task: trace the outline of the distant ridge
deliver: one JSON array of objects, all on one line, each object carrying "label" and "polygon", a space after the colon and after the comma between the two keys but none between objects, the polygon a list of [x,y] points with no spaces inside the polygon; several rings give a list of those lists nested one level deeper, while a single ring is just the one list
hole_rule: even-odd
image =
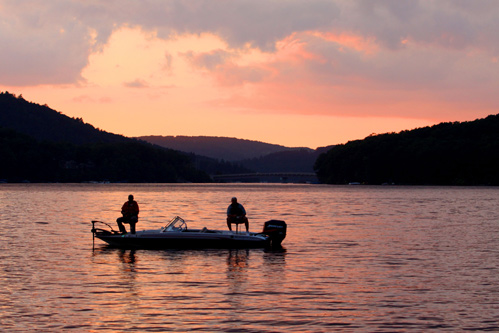
[{"label": "distant ridge", "polygon": [[250,169],[259,172],[301,172],[310,173],[314,172],[313,167],[315,162],[320,154],[325,152],[333,146],[317,148],[316,150],[304,149],[289,150],[276,152],[257,158],[248,159],[240,161],[241,164]]},{"label": "distant ridge", "polygon": [[227,161],[239,161],[247,159],[257,158],[274,153],[286,151],[303,150],[312,152],[312,149],[303,147],[293,148],[251,140],[224,137],[206,136],[142,136],[137,138],[163,147],[177,150]]},{"label": "distant ridge", "polygon": [[[0,92],[0,130],[3,137],[0,137],[0,150],[13,157],[0,168],[0,179],[28,179],[34,181],[71,181],[107,179],[111,181],[172,181],[176,178],[192,181],[207,181],[202,175],[198,175],[191,169],[196,168],[210,175],[231,174],[254,172],[311,172],[318,152],[309,148],[291,148],[279,145],[243,139],[201,136],[196,137],[180,136],[130,138],[100,130],[78,118],[71,118],[47,106],[27,101],[21,95],[17,96],[7,92]],[[158,160],[154,162],[154,147],[170,151],[167,158],[164,152],[157,152]],[[32,138],[37,142],[22,138],[15,138],[15,133],[1,130],[4,128]],[[15,140],[22,140],[25,146],[22,150],[14,149]],[[174,167],[177,171],[168,170],[168,164],[174,164],[179,161],[184,161]],[[26,164],[34,166],[27,171],[22,171]],[[147,154],[139,158],[141,148]],[[37,160],[33,160],[33,152],[40,156]],[[172,177],[161,174],[161,168]],[[146,163],[154,172],[146,171]],[[47,168],[41,173],[40,164]],[[133,164],[127,156],[134,156]],[[117,144],[128,144],[126,148]],[[51,146],[41,145],[50,142]],[[55,163],[48,168],[49,162]],[[178,168],[189,170],[184,172]],[[99,165],[105,163],[106,167]]]}]

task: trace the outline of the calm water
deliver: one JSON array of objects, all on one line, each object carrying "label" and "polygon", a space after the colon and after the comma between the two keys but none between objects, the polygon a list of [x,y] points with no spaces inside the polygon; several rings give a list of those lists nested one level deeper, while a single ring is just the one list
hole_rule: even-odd
[{"label": "calm water", "polygon": [[[35,185],[0,184],[0,284],[0,326],[2,331],[80,331],[235,332],[429,331],[499,330],[499,188],[401,187],[345,187],[309,185]],[[141,208],[141,219],[136,228],[158,228],[175,215],[181,215],[191,227],[225,228],[225,211],[231,196],[237,196],[247,209],[252,231],[260,231],[264,221],[272,218],[285,220],[289,225],[283,251],[241,250],[126,251],[109,248],[98,240],[92,251],[91,220],[97,219],[113,223],[129,193],[133,193]]]}]

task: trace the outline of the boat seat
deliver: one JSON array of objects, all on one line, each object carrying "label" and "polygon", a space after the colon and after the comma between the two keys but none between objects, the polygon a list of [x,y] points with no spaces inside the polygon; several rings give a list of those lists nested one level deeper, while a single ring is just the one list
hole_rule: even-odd
[{"label": "boat seat", "polygon": [[234,232],[239,233],[239,225],[242,224],[244,225],[246,223],[243,221],[235,221],[231,222],[231,224],[235,224],[236,226],[236,231]]}]

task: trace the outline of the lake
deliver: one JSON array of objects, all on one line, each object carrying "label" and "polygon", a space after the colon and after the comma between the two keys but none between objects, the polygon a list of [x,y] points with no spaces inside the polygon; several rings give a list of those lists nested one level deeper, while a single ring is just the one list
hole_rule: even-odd
[{"label": "lake", "polygon": [[[1,212],[0,259],[0,326],[3,331],[146,332],[317,332],[437,331],[499,330],[499,188],[477,187],[328,186],[324,185],[242,184],[0,184]],[[260,231],[265,221],[272,219],[286,220],[289,232],[281,250],[123,250],[110,248],[98,239],[92,245],[91,220],[106,221],[114,226],[122,205],[131,192],[142,209],[137,230],[163,227],[174,216],[179,215],[193,228],[226,229],[225,212],[232,196],[237,196],[248,212],[251,231]]]}]

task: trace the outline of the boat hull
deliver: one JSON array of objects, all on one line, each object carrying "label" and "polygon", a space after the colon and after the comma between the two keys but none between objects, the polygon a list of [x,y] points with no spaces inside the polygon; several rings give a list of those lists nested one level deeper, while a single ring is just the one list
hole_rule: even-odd
[{"label": "boat hull", "polygon": [[137,249],[160,249],[191,248],[262,248],[271,246],[271,241],[269,237],[261,234],[225,232],[223,231],[210,233],[196,232],[154,232],[140,231],[135,234],[128,234],[124,235],[118,234],[114,234],[96,233],[95,236],[105,242],[114,247]]}]

